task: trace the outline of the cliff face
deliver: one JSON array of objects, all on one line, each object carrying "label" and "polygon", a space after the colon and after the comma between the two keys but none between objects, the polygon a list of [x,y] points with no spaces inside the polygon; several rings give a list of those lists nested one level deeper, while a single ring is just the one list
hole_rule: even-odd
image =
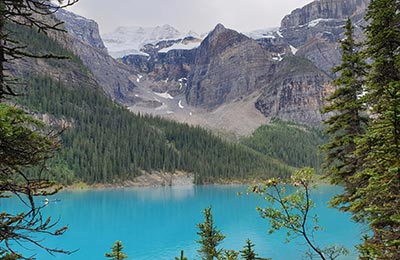
[{"label": "cliff face", "polygon": [[118,62],[108,55],[107,51],[100,37],[97,23],[91,20],[76,15],[64,10],[58,10],[56,17],[65,23],[64,24],[68,32],[68,35],[59,37],[56,36],[58,41],[62,43],[66,47],[74,52],[81,59],[85,66],[90,70],[97,82],[110,97],[121,103],[129,103],[133,101],[133,98],[130,92],[135,88],[134,80],[132,80],[132,76],[135,72],[133,69],[123,64]]},{"label": "cliff face", "polygon": [[281,28],[285,28],[296,27],[302,26],[309,25],[309,23],[318,19],[335,19],[339,20],[346,19],[349,17],[354,17],[362,14],[365,10],[369,4],[370,0],[319,0],[311,3],[301,8],[294,10],[291,14],[284,17],[281,23]]},{"label": "cliff face", "polygon": [[213,109],[224,103],[239,99],[261,88],[269,79],[272,75],[271,71],[273,66],[272,56],[255,41],[242,34],[232,30],[227,29],[220,24],[204,39],[197,51],[195,61],[195,65],[189,76],[188,87],[186,91],[186,97],[188,104],[208,109]]},{"label": "cliff face", "polygon": [[151,56],[135,55],[130,55],[126,56],[121,59],[122,63],[129,65],[133,67],[141,73],[145,73],[150,78],[155,81],[161,81],[172,80],[176,81],[182,78],[186,78],[191,70],[195,62],[196,50],[186,50],[183,49],[179,50],[171,50],[166,53],[162,53],[154,52]]},{"label": "cliff face", "polygon": [[64,22],[64,25],[69,34],[75,38],[80,40],[82,42],[99,50],[107,51],[105,46],[100,36],[99,31],[98,24],[94,21],[75,14],[71,12],[67,11],[63,9],[59,9],[55,14],[58,19]]},{"label": "cliff face", "polygon": [[370,0],[322,0],[315,1],[301,8],[295,10],[290,14],[284,17],[282,21],[280,30],[286,42],[299,49],[296,55],[306,57],[312,61],[321,69],[332,76],[332,68],[340,63],[341,56],[339,42],[344,36],[344,26],[347,18],[351,18],[355,26],[355,31],[354,33],[356,40],[363,40],[363,36],[362,27],[366,25],[364,18],[366,10]]},{"label": "cliff face", "polygon": [[316,126],[318,126],[324,118],[320,111],[325,102],[324,100],[332,93],[334,88],[331,83],[332,79],[313,65],[309,60],[299,57],[290,57],[282,61],[278,67],[271,84],[264,88],[262,94],[256,102],[256,108],[262,112],[267,117],[277,117],[286,120]]}]

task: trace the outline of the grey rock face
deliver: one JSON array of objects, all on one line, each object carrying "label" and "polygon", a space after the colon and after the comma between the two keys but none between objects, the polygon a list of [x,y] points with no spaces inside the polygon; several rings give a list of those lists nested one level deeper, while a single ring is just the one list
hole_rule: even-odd
[{"label": "grey rock face", "polygon": [[371,0],[319,0],[311,3],[301,8],[294,10],[291,14],[284,17],[281,23],[281,28],[286,28],[304,26],[317,19],[339,19],[337,20],[345,19],[358,15],[366,9],[370,1]]},{"label": "grey rock face", "polygon": [[100,36],[99,31],[98,24],[94,21],[75,14],[71,12],[67,11],[63,9],[59,9],[55,14],[58,19],[64,22],[64,25],[69,34],[83,42],[97,49],[101,50],[106,51],[106,48]]},{"label": "grey rock face", "polygon": [[344,26],[347,18],[351,18],[355,26],[355,31],[354,33],[356,40],[362,40],[363,36],[362,27],[366,24],[364,20],[365,13],[370,0],[322,0],[315,1],[303,7],[295,10],[289,15],[285,16],[282,21],[280,30],[283,35],[285,40],[291,45],[299,49],[296,55],[306,57],[315,63],[321,69],[333,77],[332,68],[340,63],[341,56],[339,42],[344,36]]},{"label": "grey rock face", "polygon": [[95,77],[99,84],[110,97],[121,103],[128,103],[131,101],[130,97],[130,93],[135,87],[134,81],[130,77],[136,73],[132,70],[127,68],[127,66],[116,61],[107,54],[90,46],[86,45],[81,42],[74,41],[73,51],[80,57],[83,62],[89,69]]},{"label": "grey rock face", "polygon": [[130,97],[130,93],[135,86],[134,82],[131,78],[135,71],[123,64],[118,62],[109,56],[99,35],[98,26],[95,22],[66,11],[60,10],[62,12],[57,12],[57,18],[64,22],[66,28],[69,33],[67,37],[57,37],[57,40],[61,42],[64,46],[70,49],[78,56],[91,72],[94,76],[97,82],[110,97],[121,103],[128,103],[132,101],[132,97]]},{"label": "grey rock face", "polygon": [[186,92],[186,97],[188,104],[208,109],[213,109],[226,102],[229,102],[247,95],[253,92],[267,82],[273,74],[269,72],[273,66],[272,56],[254,40],[244,35],[230,29],[226,29],[223,25],[219,24],[215,28],[203,41],[197,50],[194,69],[189,76],[188,88]]},{"label": "grey rock face", "polygon": [[123,63],[131,66],[138,70],[141,73],[146,73],[149,77],[155,81],[162,81],[171,80],[176,81],[182,78],[186,78],[195,63],[196,50],[171,50],[166,53],[162,53],[154,52],[151,56],[135,55],[129,55],[122,58],[121,60]]},{"label": "grey rock face", "polygon": [[257,109],[261,111],[266,117],[277,117],[281,119],[309,125],[318,126],[323,119],[323,115],[319,112],[324,105],[326,97],[333,91],[333,85],[330,83],[332,79],[313,65],[309,60],[299,57],[291,57],[283,60],[278,67],[273,80],[267,87],[263,89],[263,92],[255,104]]}]

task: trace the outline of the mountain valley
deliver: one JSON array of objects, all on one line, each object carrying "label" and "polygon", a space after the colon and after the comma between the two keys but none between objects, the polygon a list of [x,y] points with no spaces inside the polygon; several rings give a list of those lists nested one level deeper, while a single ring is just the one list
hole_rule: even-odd
[{"label": "mountain valley", "polygon": [[[320,112],[324,104],[324,100],[333,90],[331,82],[335,76],[330,70],[340,62],[339,42],[344,32],[343,26],[347,17],[351,17],[359,30],[356,33],[358,39],[362,39],[361,28],[368,0],[353,0],[339,5],[336,1],[325,0],[313,2],[294,11],[282,19],[280,28],[249,33],[254,39],[218,24],[207,36],[200,37],[195,33],[184,34],[167,25],[151,28],[119,28],[115,32],[104,35],[104,44],[100,38],[97,26],[93,21],[68,13],[58,16],[65,24],[75,43],[74,51],[90,69],[99,83],[111,98],[129,108],[132,112],[150,114],[205,127],[237,136],[248,135],[257,128],[275,117],[306,125],[319,126],[324,118]],[[104,46],[108,48],[108,53],[120,58],[116,61],[106,54]],[[237,118],[245,119],[246,124],[238,124]],[[127,55],[115,55],[117,49]],[[128,46],[133,47],[130,54]]]},{"label": "mountain valley", "polygon": [[[251,138],[256,129],[269,124],[274,125],[277,119],[304,125],[304,134],[311,133],[306,127],[320,127],[324,118],[320,111],[325,103],[325,99],[334,89],[331,83],[334,76],[325,70],[326,61],[320,61],[317,54],[307,52],[310,42],[327,41],[337,46],[331,38],[320,37],[319,31],[336,28],[335,40],[342,37],[343,29],[338,29],[343,21],[342,6],[332,5],[330,1],[320,1],[294,11],[283,19],[281,28],[248,33],[255,39],[219,24],[205,37],[182,35],[171,27],[165,26],[141,31],[150,42],[142,41],[141,53],[131,54],[115,59],[111,56],[100,35],[97,22],[63,10],[57,12],[57,18],[63,20],[68,34],[58,32],[50,34],[50,40],[39,34],[19,31],[22,42],[30,42],[31,49],[39,53],[46,49],[60,55],[72,56],[71,61],[46,61],[40,60],[20,61],[13,67],[14,73],[23,75],[37,86],[46,82],[47,89],[40,90],[33,88],[29,99],[21,102],[51,118],[60,118],[72,129],[67,132],[66,151],[59,159],[63,162],[65,175],[61,180],[69,182],[71,173],[85,182],[108,182],[129,179],[144,172],[178,170],[201,173],[195,177],[196,183],[213,182],[221,176],[236,178],[250,169],[255,176],[262,176],[261,167],[268,173],[287,174],[290,168],[299,166],[291,161],[284,163],[286,155],[281,158],[273,152],[264,154],[249,147],[250,141],[243,145],[231,147],[225,140],[238,141],[245,137]],[[157,143],[153,148],[159,151],[138,160],[129,155],[129,147],[147,147],[150,141],[145,132],[153,133]],[[214,162],[202,150],[214,147],[215,142],[227,156]],[[111,135],[114,123],[124,128],[136,144],[130,142],[120,145],[128,138],[126,133],[120,132],[109,143],[104,138]],[[187,146],[195,136],[210,139],[190,152]],[[62,107],[45,100],[58,83],[61,88],[53,100],[60,100]],[[329,11],[334,7],[336,11],[320,14],[308,10],[315,10],[314,5],[323,3]],[[365,1],[355,1],[352,11],[356,17],[364,8]],[[199,133],[196,126],[207,127],[224,139],[214,139],[207,131]],[[307,38],[297,42],[293,34],[303,30],[309,32]],[[211,160],[204,169],[189,154],[196,154],[203,162]],[[158,116],[186,124],[178,127],[176,123],[159,121]],[[232,173],[230,168],[220,165],[230,165],[232,158],[242,158],[232,165],[236,173]],[[307,150],[310,155],[316,148],[313,142],[307,141]],[[132,131],[136,121],[143,123],[140,133]],[[189,139],[181,140],[179,136],[182,131],[188,131]],[[107,152],[103,147],[109,147],[113,151],[115,144],[121,148],[114,153]],[[292,126],[288,124],[280,131],[289,135]],[[318,166],[318,158],[314,158],[304,164]],[[87,150],[94,150],[93,158],[87,161]],[[116,107],[104,100],[103,95],[117,103]],[[125,158],[116,166],[113,158]],[[79,98],[71,93],[74,89],[80,92]],[[79,163],[70,160],[75,157],[82,158]],[[75,134],[82,142],[72,141]],[[141,28],[134,28],[135,34],[139,34]],[[317,19],[329,19],[329,24]],[[137,116],[127,116],[128,110]],[[97,142],[86,142],[94,137]],[[93,162],[98,165],[90,165],[85,162]],[[305,20],[297,21],[303,15]],[[125,109],[122,113],[119,104]],[[79,123],[85,117],[85,123]],[[97,177],[96,171],[102,172]],[[292,144],[294,151],[296,144]]]}]

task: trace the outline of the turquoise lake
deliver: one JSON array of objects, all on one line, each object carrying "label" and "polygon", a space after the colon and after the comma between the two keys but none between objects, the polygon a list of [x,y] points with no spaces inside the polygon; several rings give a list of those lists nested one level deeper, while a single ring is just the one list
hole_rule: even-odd
[{"label": "turquoise lake", "polygon": [[[302,237],[285,244],[285,231],[268,235],[269,221],[261,219],[255,207],[266,205],[262,198],[252,195],[237,195],[238,192],[246,192],[246,186],[195,186],[188,187],[133,188],[125,189],[82,191],[64,191],[50,198],[61,201],[49,203],[42,212],[59,220],[59,226],[68,225],[69,229],[63,236],[46,238],[43,242],[46,246],[78,251],[71,255],[60,255],[52,256],[31,246],[32,250],[26,255],[35,254],[37,259],[78,260],[107,259],[103,256],[116,240],[121,240],[125,247],[124,252],[129,255],[129,259],[146,260],[163,259],[170,260],[179,255],[181,249],[185,249],[185,255],[190,259],[199,259],[197,253],[198,245],[195,241],[198,237],[196,224],[203,221],[202,210],[211,205],[215,224],[226,237],[221,246],[226,249],[241,250],[247,238],[251,239],[256,244],[255,250],[262,257],[271,257],[276,260],[303,259],[306,247]],[[316,240],[322,245],[341,244],[353,251],[350,255],[338,259],[357,259],[353,246],[360,242],[361,233],[364,229],[350,220],[350,216],[327,207],[326,202],[335,194],[341,191],[339,187],[324,186],[313,193],[312,198],[317,206],[316,212],[324,229],[316,233]],[[20,210],[16,200],[0,199],[1,210]]]}]

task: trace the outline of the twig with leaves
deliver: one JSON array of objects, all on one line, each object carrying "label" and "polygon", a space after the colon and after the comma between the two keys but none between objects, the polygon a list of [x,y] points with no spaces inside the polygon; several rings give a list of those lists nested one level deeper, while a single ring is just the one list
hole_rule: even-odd
[{"label": "twig with leaves", "polygon": [[[340,246],[331,246],[324,248],[320,248],[314,240],[314,233],[322,228],[318,224],[318,215],[310,216],[311,209],[315,207],[310,195],[311,190],[317,188],[313,180],[314,170],[310,168],[303,168],[293,174],[291,178],[286,180],[282,180],[277,178],[273,178],[268,180],[262,184],[251,186],[248,191],[263,196],[270,206],[264,207],[256,207],[260,213],[262,218],[268,219],[271,225],[269,232],[271,234],[281,229],[287,229],[287,243],[293,239],[299,237],[303,237],[311,250],[307,250],[307,254],[311,259],[315,254],[321,259],[336,259],[339,255],[348,254],[348,250]],[[289,193],[287,191],[290,186],[295,188],[295,192]],[[314,225],[310,228],[309,218],[312,218]]]}]

